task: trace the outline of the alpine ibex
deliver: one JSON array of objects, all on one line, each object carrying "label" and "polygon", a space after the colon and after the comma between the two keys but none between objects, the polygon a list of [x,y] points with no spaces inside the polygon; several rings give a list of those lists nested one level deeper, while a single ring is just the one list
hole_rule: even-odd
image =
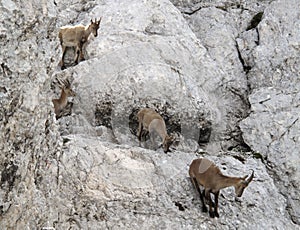
[{"label": "alpine ibex", "polygon": [[74,61],[77,65],[80,60],[84,60],[84,57],[82,49],[84,44],[88,41],[88,37],[92,32],[95,37],[97,37],[97,31],[99,28],[102,17],[101,17],[98,22],[96,18],[94,23],[92,19],[91,18],[91,23],[87,26],[80,25],[72,26],[67,26],[61,27],[59,31],[59,35],[60,43],[62,47],[62,52],[61,69],[65,69],[64,59],[66,51],[66,47],[76,47],[76,53]]},{"label": "alpine ibex", "polygon": [[72,96],[76,96],[75,92],[71,89],[71,85],[69,81],[69,80],[58,81],[61,85],[61,94],[59,99],[53,99],[52,101],[54,106],[56,117],[56,119],[60,118],[61,116],[62,111],[65,109],[68,103],[68,97]]},{"label": "alpine ibex", "polygon": [[155,132],[157,134],[161,137],[162,141],[162,146],[165,153],[170,152],[169,148],[172,144],[174,140],[174,137],[167,134],[166,127],[165,123],[163,119],[157,112],[152,109],[148,108],[144,108],[139,111],[137,115],[139,124],[138,131],[137,135],[140,142],[141,142],[142,133],[143,129],[149,132],[151,141],[153,146],[155,144],[154,139]]},{"label": "alpine ibex", "polygon": [[[190,178],[194,186],[199,193],[200,194],[200,198],[202,202],[202,211],[207,213],[207,208],[204,201],[204,196],[209,203],[209,211],[210,217],[219,217],[218,210],[218,198],[220,190],[227,187],[234,186],[236,195],[237,197],[241,197],[245,188],[247,187],[252,180],[254,176],[254,172],[252,169],[252,173],[247,180],[247,175],[243,177],[232,177],[223,175],[219,168],[211,161],[205,158],[194,159],[190,166],[189,171]],[[210,194],[214,194],[215,201],[213,205]],[[203,192],[201,192],[199,185],[201,185],[204,187]],[[212,206],[214,206],[214,212],[212,207]]]}]

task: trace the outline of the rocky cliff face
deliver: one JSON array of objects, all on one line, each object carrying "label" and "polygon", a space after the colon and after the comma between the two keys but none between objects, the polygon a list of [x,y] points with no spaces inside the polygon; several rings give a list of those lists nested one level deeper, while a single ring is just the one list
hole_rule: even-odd
[{"label": "rocky cliff face", "polygon": [[[0,58],[1,142],[0,223],[1,229],[45,229],[49,228],[62,229],[131,229],[135,228],[150,229],[209,229],[214,227],[220,229],[298,229],[300,222],[299,204],[300,164],[298,155],[299,137],[299,45],[300,7],[297,0],[283,1],[187,1],[183,0],[143,1],[40,1],[30,0],[25,3],[10,0],[0,2],[1,15],[0,35],[1,53]],[[250,169],[254,169],[255,177],[238,202],[234,198],[233,188],[224,189],[220,198],[220,219],[210,219],[206,213],[201,212],[200,200],[188,177],[188,167],[192,160],[204,156],[215,162],[225,174],[243,176],[250,173]],[[61,56],[60,44],[57,36],[59,27],[65,25],[88,24],[91,18],[103,16],[98,37],[91,36],[85,49],[86,60],[63,71],[58,66]],[[136,111],[147,106],[157,109],[165,119],[169,132],[177,133],[179,142],[172,153],[164,154],[162,150],[152,151],[148,139],[140,147],[135,135],[137,128]],[[56,121],[51,99],[59,97],[58,79],[69,79],[76,94],[72,101],[71,113]],[[70,48],[65,59],[70,62],[74,54]]]}]

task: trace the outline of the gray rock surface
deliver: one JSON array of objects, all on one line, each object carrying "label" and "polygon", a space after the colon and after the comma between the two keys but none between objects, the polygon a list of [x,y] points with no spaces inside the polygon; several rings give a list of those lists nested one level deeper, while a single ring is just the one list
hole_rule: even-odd
[{"label": "gray rock surface", "polygon": [[[0,187],[0,229],[136,229],[234,229],[299,229],[299,161],[297,149],[299,137],[299,99],[297,75],[299,71],[299,7],[296,0],[287,5],[282,1],[214,1],[126,1],[122,0],[82,1],[40,1],[30,0],[25,3],[17,1],[0,1],[0,45],[0,77],[1,81],[0,92],[0,148],[2,153],[0,157],[1,180]],[[252,168],[255,172],[255,179],[245,191],[242,198],[236,201],[233,188],[224,189],[220,198],[220,219],[210,219],[207,213],[202,213],[200,200],[188,177],[188,166],[194,158],[206,156],[217,164],[225,174],[242,176],[249,173]],[[63,71],[57,66],[62,55],[57,35],[59,27],[64,25],[87,24],[91,18],[103,16],[98,38],[91,37],[85,49],[86,60]],[[147,106],[156,108],[166,120],[169,132],[180,133],[176,149],[167,155],[160,149],[156,151],[148,149],[148,140],[139,147],[136,135],[137,123],[135,115],[138,109]],[[69,79],[77,95],[73,100],[71,114],[56,121],[51,99],[58,97],[60,91],[56,83],[61,78]],[[67,58],[71,60],[73,55],[70,51]]]},{"label": "gray rock surface", "polygon": [[242,34],[241,45],[240,47],[242,55],[245,55],[245,61],[253,67],[248,75],[249,82],[253,90],[249,98],[251,105],[251,111],[250,116],[241,123],[241,127],[244,139],[251,149],[262,154],[269,167],[270,172],[274,173],[273,177],[276,182],[279,189],[287,198],[288,204],[287,208],[294,222],[300,224],[300,209],[298,208],[300,204],[299,193],[300,181],[299,138],[299,73],[300,53],[299,32],[300,21],[299,14],[300,6],[298,1],[289,1],[288,5],[283,1],[274,1],[269,5],[264,12],[264,16],[256,29],[258,39],[253,47],[253,36],[249,36],[249,30]]}]

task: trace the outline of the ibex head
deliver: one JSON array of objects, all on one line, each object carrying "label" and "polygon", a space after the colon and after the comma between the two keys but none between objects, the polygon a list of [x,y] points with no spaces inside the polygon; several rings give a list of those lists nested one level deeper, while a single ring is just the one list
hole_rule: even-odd
[{"label": "ibex head", "polygon": [[252,169],[252,173],[248,179],[246,179],[248,175],[245,176],[241,178],[240,182],[238,183],[234,186],[235,188],[235,192],[237,197],[241,197],[245,188],[246,188],[253,179],[254,177],[254,172]]},{"label": "ibex head", "polygon": [[97,37],[98,33],[97,35],[97,30],[99,29],[101,20],[102,20],[102,17],[99,17],[101,18],[97,21],[96,17],[95,20],[95,22],[93,22],[92,18],[91,20],[91,24],[89,26],[91,29],[94,36]]},{"label": "ibex head", "polygon": [[61,85],[63,90],[67,96],[76,96],[76,93],[72,90],[71,85],[68,79],[67,80],[63,80],[61,81]]},{"label": "ibex head", "polygon": [[172,136],[166,136],[162,144],[163,150],[165,153],[170,152],[172,151],[169,149],[170,147],[173,143],[175,139],[175,137],[171,135]]}]

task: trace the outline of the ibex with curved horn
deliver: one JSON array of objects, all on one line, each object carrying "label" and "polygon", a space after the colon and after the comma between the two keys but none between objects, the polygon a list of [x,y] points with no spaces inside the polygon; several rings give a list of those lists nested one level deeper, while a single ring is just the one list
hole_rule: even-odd
[{"label": "ibex with curved horn", "polygon": [[70,80],[63,80],[58,82],[61,84],[61,93],[60,98],[52,100],[54,106],[56,117],[56,119],[60,118],[61,116],[62,111],[64,110],[68,103],[68,97],[72,96],[76,96],[75,92],[71,89],[71,85],[69,81]]},{"label": "ibex with curved horn", "polygon": [[60,43],[62,47],[62,52],[61,69],[65,69],[64,58],[66,51],[66,47],[76,47],[76,53],[74,61],[77,65],[80,60],[84,60],[84,57],[82,49],[84,44],[88,41],[88,37],[92,32],[95,37],[97,37],[97,31],[99,28],[102,17],[101,17],[98,22],[96,18],[94,23],[92,19],[91,18],[91,23],[87,26],[80,25],[72,26],[67,26],[61,27],[59,31],[59,35]]},{"label": "ibex with curved horn", "polygon": [[[194,159],[190,166],[189,171],[190,178],[194,186],[199,193],[200,194],[200,198],[202,202],[202,211],[207,213],[207,208],[204,201],[204,196],[209,203],[209,211],[210,217],[219,217],[218,210],[218,198],[220,190],[227,187],[234,186],[236,195],[237,197],[241,197],[245,188],[246,188],[253,179],[254,175],[254,171],[252,169],[252,173],[247,180],[247,175],[243,177],[232,177],[223,175],[219,168],[211,161],[205,158]],[[210,194],[214,194],[215,201],[213,205]],[[201,192],[199,185],[202,185],[205,189]],[[214,205],[214,211],[212,210]]]}]

